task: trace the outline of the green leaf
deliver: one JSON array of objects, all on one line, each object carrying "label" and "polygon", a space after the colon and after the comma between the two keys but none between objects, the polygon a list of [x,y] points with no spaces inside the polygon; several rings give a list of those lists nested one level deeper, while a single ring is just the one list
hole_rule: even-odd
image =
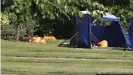
[{"label": "green leaf", "polygon": [[15,5],[13,5],[12,4],[11,9],[14,9],[15,7]]},{"label": "green leaf", "polygon": [[61,2],[60,0],[57,0],[57,2],[60,6]]},{"label": "green leaf", "polygon": [[39,0],[36,0],[36,4],[40,3],[39,2]]},{"label": "green leaf", "polygon": [[41,4],[41,8],[43,9],[44,8],[44,4]]},{"label": "green leaf", "polygon": [[29,18],[28,19],[27,15],[25,19],[28,20]]},{"label": "green leaf", "polygon": [[18,9],[14,10],[17,12],[15,13],[20,13],[20,10]]},{"label": "green leaf", "polygon": [[55,16],[52,14],[50,14],[50,19],[55,19]]}]

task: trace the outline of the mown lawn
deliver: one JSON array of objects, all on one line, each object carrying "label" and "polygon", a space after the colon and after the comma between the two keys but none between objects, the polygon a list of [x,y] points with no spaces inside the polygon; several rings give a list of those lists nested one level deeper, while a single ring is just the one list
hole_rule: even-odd
[{"label": "mown lawn", "polygon": [[48,41],[46,45],[42,44],[32,44],[25,42],[14,42],[1,40],[1,47],[2,49],[1,54],[1,58],[2,62],[1,65],[2,65],[1,69],[2,74],[9,75],[15,74],[16,75],[89,75],[108,74],[133,74],[133,52],[131,51],[125,51],[117,49],[107,48],[109,49],[103,49],[99,48],[93,49],[71,48],[63,47],[57,47],[57,43],[60,41]]}]

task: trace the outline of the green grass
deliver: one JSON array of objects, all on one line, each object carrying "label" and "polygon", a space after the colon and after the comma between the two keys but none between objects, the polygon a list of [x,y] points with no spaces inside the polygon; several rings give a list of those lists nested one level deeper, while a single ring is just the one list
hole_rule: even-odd
[{"label": "green grass", "polygon": [[131,51],[124,51],[116,49],[109,48],[107,49],[90,49],[76,48],[58,47],[57,48],[57,43],[59,43],[59,40],[55,41],[48,41],[46,45],[42,44],[30,44],[26,42],[16,42],[6,41],[2,40],[2,46],[1,44],[2,49],[1,53],[2,57],[2,74],[6,74],[29,75],[88,75],[93,74],[91,75],[102,74],[133,74],[133,52]]}]

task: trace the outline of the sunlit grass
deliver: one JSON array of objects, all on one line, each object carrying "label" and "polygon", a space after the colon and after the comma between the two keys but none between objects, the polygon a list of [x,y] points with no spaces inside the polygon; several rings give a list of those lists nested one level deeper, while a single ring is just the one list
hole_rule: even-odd
[{"label": "sunlit grass", "polygon": [[48,41],[47,44],[30,44],[26,42],[14,42],[6,41],[2,40],[2,64],[2,73],[4,74],[8,74],[27,75],[87,75],[94,74],[92,75],[99,74],[107,74],[105,73],[114,74],[120,74],[118,73],[127,74],[133,74],[133,52],[131,51],[115,50],[110,48],[106,49],[88,49],[76,48],[58,47],[57,46],[60,41],[61,40],[53,41]]}]

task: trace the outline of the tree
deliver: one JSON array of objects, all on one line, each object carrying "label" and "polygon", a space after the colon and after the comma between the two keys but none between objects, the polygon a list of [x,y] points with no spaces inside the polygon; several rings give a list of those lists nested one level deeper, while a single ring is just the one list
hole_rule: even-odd
[{"label": "tree", "polygon": [[132,12],[133,10],[133,0],[130,0],[130,8]]},{"label": "tree", "polygon": [[[13,24],[16,29],[16,40],[20,40],[18,39],[22,36],[32,36],[27,34],[31,33],[32,31],[42,33],[39,35],[43,36],[43,34],[53,34],[55,30],[55,29],[62,26],[70,28],[69,26],[65,26],[67,25],[74,24],[74,16],[78,16],[81,17],[84,15],[79,11],[87,10],[91,12],[92,13],[91,15],[92,19],[94,18],[98,18],[100,23],[101,21],[102,23],[101,15],[105,13],[98,12],[101,11],[106,11],[111,13],[122,18],[121,20],[123,24],[127,24],[127,21],[132,14],[132,12],[126,5],[128,4],[128,0],[122,0],[122,2],[119,1],[121,0],[76,0],[78,1],[74,0],[2,0],[2,13],[6,11],[9,15],[8,16],[10,20],[9,19],[9,24]],[[132,0],[130,0],[130,9],[132,9]],[[116,4],[120,2],[120,6]],[[22,33],[26,33],[26,34],[22,34]],[[109,4],[112,3],[114,4]],[[57,31],[60,32],[62,31]],[[96,1],[98,2],[95,2]],[[55,26],[56,24],[56,27]]]},{"label": "tree", "polygon": [[[10,24],[13,25],[14,25],[16,32],[16,40],[19,41],[19,39],[22,34],[20,33],[22,33],[24,29],[26,29],[27,26],[26,25],[29,25],[31,27],[29,24],[35,24],[34,23],[32,20],[31,12],[30,11],[31,1],[29,0],[9,0],[11,1],[6,0],[2,0],[3,5],[2,3],[3,8],[2,12],[8,12],[9,15],[8,16],[10,20]],[[30,23],[28,24],[27,24],[28,21]]]}]

